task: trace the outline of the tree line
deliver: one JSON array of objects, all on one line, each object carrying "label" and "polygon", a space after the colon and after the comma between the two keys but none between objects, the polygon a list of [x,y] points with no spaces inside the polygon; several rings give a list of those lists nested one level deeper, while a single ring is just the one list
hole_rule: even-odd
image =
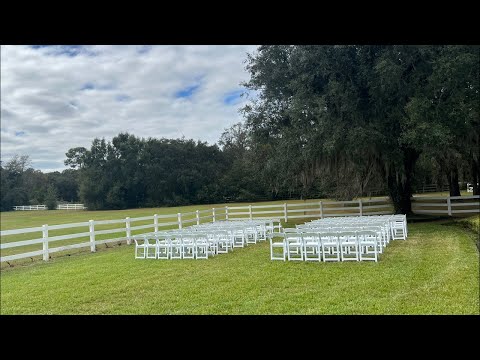
[{"label": "tree line", "polygon": [[90,209],[117,209],[241,201],[328,197],[345,200],[370,194],[373,190],[390,195],[397,213],[411,212],[410,196],[424,184],[448,184],[451,196],[460,195],[459,180],[473,183],[475,195],[479,193],[479,71],[480,55],[478,46],[380,46],[376,45],[306,46],[260,46],[256,52],[248,55],[245,65],[251,79],[242,85],[257,95],[242,110],[245,121],[225,130],[217,144],[212,145],[199,141],[180,139],[138,138],[132,134],[121,133],[109,141],[95,137],[90,148],[77,147],[67,150],[65,164],[72,168],[61,172],[45,174],[27,167],[22,157],[17,157],[2,168],[2,211],[26,201],[45,201],[45,197],[82,202]]},{"label": "tree line", "polygon": [[36,205],[43,204],[47,205],[49,209],[55,209],[58,201],[73,202],[79,202],[78,189],[78,172],[71,169],[67,169],[61,172],[56,171],[48,173],[33,169],[28,155],[16,155],[5,164],[2,163],[0,167],[0,177],[1,181],[0,190],[0,211],[11,211],[13,206],[22,205]]}]

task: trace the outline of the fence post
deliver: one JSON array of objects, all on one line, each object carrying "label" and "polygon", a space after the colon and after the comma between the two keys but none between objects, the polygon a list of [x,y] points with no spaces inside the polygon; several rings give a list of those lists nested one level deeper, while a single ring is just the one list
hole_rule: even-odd
[{"label": "fence post", "polygon": [[249,205],[249,217],[251,221],[252,219],[252,205]]},{"label": "fence post", "polygon": [[215,208],[213,208],[212,211],[212,222],[215,222],[216,220]]},{"label": "fence post", "polygon": [[179,213],[177,214],[178,218],[178,223],[179,229],[182,229],[182,218],[181,213]]},{"label": "fence post", "polygon": [[158,232],[158,214],[154,214],[154,231],[157,232]]},{"label": "fence post", "polygon": [[322,201],[319,201],[320,209],[320,218],[323,219],[323,205]]},{"label": "fence post", "polygon": [[197,225],[200,225],[199,210],[196,210],[196,217]]},{"label": "fence post", "polygon": [[363,206],[362,201],[363,200],[359,199],[359,208],[360,216],[363,216]]},{"label": "fence post", "polygon": [[42,226],[43,230],[42,229],[43,237],[43,259],[44,261],[48,261],[49,259],[48,240],[48,224],[45,224]]},{"label": "fence post", "polygon": [[94,220],[89,220],[89,224],[90,240],[90,246],[91,252],[96,252],[95,238],[94,225]]},{"label": "fence post", "polygon": [[448,196],[447,199],[448,215],[451,216],[452,216],[451,200],[450,196]]},{"label": "fence post", "polygon": [[228,206],[225,206],[225,212],[226,220],[228,220]]},{"label": "fence post", "polygon": [[288,221],[287,210],[287,203],[284,203],[284,221],[286,222]]},{"label": "fence post", "polygon": [[126,229],[127,245],[130,245],[131,243],[131,230],[130,217],[126,217]]}]

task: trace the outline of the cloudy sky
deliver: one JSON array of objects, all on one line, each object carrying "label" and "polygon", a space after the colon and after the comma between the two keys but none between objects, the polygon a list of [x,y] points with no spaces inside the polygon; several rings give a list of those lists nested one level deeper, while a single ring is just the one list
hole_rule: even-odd
[{"label": "cloudy sky", "polygon": [[224,129],[242,119],[238,111],[247,101],[240,83],[249,79],[245,68],[246,53],[255,52],[256,46],[143,46],[1,46],[1,160],[8,161],[14,154],[29,155],[34,168],[45,172],[65,169],[63,162],[68,148],[83,146],[89,148],[94,137],[104,137],[109,140],[120,132],[128,132],[140,137],[186,138],[216,143]]}]

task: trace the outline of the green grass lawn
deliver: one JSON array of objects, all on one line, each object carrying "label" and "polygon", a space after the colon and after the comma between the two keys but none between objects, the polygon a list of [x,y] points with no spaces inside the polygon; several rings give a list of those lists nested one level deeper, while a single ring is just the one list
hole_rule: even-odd
[{"label": "green grass lawn", "polygon": [[40,262],[1,270],[1,314],[479,314],[479,255],[471,235],[467,230],[454,226],[446,226],[438,222],[409,224],[409,237],[407,241],[393,241],[388,247],[378,263],[307,263],[270,261],[268,243],[263,242],[206,260],[134,260],[134,246],[121,246],[107,251],[101,250],[94,254],[82,253],[54,259],[48,263]]},{"label": "green grass lawn", "polygon": [[480,214],[479,214],[477,215],[476,215],[457,220],[457,223],[466,228],[479,235],[480,231]]}]

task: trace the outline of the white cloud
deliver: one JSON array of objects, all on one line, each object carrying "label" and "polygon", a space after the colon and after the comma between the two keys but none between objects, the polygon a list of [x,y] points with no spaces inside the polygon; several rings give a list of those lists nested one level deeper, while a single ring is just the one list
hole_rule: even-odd
[{"label": "white cloud", "polygon": [[[89,147],[94,137],[104,137],[109,140],[120,132],[129,132],[140,137],[190,138],[216,143],[224,129],[242,119],[238,111],[246,102],[245,96],[239,101],[223,102],[228,95],[241,88],[240,83],[248,79],[248,73],[244,70],[246,53],[255,51],[255,46],[88,46],[81,49],[68,49],[60,47],[32,48],[28,46],[1,46],[1,151],[2,161],[6,161],[15,153],[29,155],[35,168],[45,171],[64,170],[65,153],[70,148],[80,146]],[[176,93],[198,84],[189,97],[177,98]]]}]

